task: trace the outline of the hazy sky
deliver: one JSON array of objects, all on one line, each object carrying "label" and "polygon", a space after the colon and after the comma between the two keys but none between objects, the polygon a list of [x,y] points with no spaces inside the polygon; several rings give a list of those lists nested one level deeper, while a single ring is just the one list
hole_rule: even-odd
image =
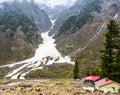
[{"label": "hazy sky", "polygon": [[[38,3],[42,3],[47,5],[53,7],[57,5],[68,5],[72,4],[77,0],[33,0],[36,1]],[[0,3],[4,1],[14,1],[12,0],[0,0]],[[27,0],[29,1],[31,0]],[[20,0],[20,1],[21,1],[22,0]]]},{"label": "hazy sky", "polygon": [[53,7],[57,5],[67,5],[69,3],[70,4],[75,2],[75,0],[36,0],[36,2],[41,2],[46,4],[46,2],[48,6],[49,4],[52,8]]}]

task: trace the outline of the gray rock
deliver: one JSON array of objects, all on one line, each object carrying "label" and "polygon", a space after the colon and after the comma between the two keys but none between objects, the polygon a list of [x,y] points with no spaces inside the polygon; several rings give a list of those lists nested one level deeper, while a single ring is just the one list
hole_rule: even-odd
[{"label": "gray rock", "polygon": [[24,90],[28,91],[32,91],[33,90],[32,87],[28,87]]}]

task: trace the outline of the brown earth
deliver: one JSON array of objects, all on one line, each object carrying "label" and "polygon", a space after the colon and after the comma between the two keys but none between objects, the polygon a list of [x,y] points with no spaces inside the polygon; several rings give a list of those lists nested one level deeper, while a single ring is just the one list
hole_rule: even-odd
[{"label": "brown earth", "polygon": [[[62,80],[45,80],[39,81],[41,80],[29,81],[24,80],[20,81],[16,80],[14,81],[10,81],[0,82],[0,95],[103,95],[103,92],[97,91],[93,92],[85,90],[82,89],[82,88],[87,85],[83,85],[82,81],[80,80],[75,81],[73,80],[68,80],[62,79],[64,80],[60,79]],[[109,95],[119,95],[117,94],[106,94]]]}]

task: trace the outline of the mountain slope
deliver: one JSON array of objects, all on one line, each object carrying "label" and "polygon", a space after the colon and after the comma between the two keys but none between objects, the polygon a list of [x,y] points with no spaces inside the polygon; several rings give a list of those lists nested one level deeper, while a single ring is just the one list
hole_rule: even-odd
[{"label": "mountain slope", "polygon": [[[84,6],[79,10],[81,10],[79,14],[77,15],[72,16],[67,20],[61,26],[57,31],[56,29],[57,33],[56,32],[55,37],[57,40],[58,46],[60,50],[68,47],[69,49],[69,46],[72,50],[66,53],[67,54],[69,54],[76,49],[80,47],[86,43],[93,37],[98,33],[104,23],[106,22],[106,24],[111,19],[117,14],[118,17],[119,13],[119,2],[115,1],[113,2],[112,0],[107,3],[106,2],[108,1],[104,0],[104,2],[101,0],[93,0],[91,1],[84,1],[86,2]],[[76,6],[75,4],[74,6]],[[101,31],[103,31],[102,29]]]},{"label": "mountain slope", "polygon": [[[10,3],[6,2],[1,3],[0,6],[1,6],[0,11],[0,43],[1,41],[0,50],[0,65],[11,63],[26,59],[32,57],[34,54],[35,50],[42,41],[42,39],[39,33],[40,32],[48,31],[48,30],[51,26],[51,22],[49,18],[45,12],[46,11],[40,10],[40,8],[33,2],[29,2],[25,0],[22,2],[20,2],[17,0],[14,1]],[[32,14],[31,12],[32,10]]]},{"label": "mountain slope", "polygon": [[[9,63],[13,61],[14,63],[14,61],[18,61],[22,59],[25,59],[33,55],[34,51],[35,46],[36,48],[37,43],[41,42],[37,40],[39,40],[42,39],[38,36],[40,35],[37,33],[38,30],[35,24],[30,20],[19,10],[11,10],[7,9],[6,11],[6,8],[2,14],[1,13],[0,20],[0,43],[1,41],[0,50],[1,54],[0,55],[1,60],[0,61],[1,64],[5,64],[9,62]],[[37,42],[36,43],[36,44],[33,43]]]},{"label": "mountain slope", "polygon": [[[57,31],[55,36],[57,45],[57,47],[61,53],[67,55],[71,55],[73,59],[76,57],[78,57],[80,62],[80,71],[81,76],[89,75],[99,64],[97,64],[100,60],[100,55],[99,50],[103,48],[104,38],[103,34],[104,34],[106,30],[106,26],[110,19],[114,19],[117,18],[117,21],[120,22],[119,14],[120,12],[120,2],[116,0],[109,0],[109,2],[106,0],[91,0],[84,0],[85,2],[85,6],[80,9],[80,13],[77,15],[72,16],[64,22],[58,30],[55,31]],[[82,73],[85,72],[87,73]]]},{"label": "mountain slope", "polygon": [[[56,39],[57,47],[62,54],[65,55],[71,55],[71,56],[74,61],[74,58],[79,57],[80,77],[85,77],[85,76],[93,74],[93,71],[97,68],[99,67],[100,57],[100,53],[99,51],[103,48],[103,44],[105,39],[104,36],[103,36],[106,30],[106,26],[110,19],[117,19],[117,21],[120,21],[119,14],[120,16],[119,7],[120,9],[119,3],[120,5],[119,1],[115,0],[109,0],[109,3],[108,0],[86,0],[80,1],[78,0],[75,4],[75,5],[62,11],[59,15],[58,14],[56,20],[54,28],[53,29],[50,34],[55,34],[54,38]],[[47,69],[34,71],[27,75],[27,77],[32,77],[30,76],[37,77],[41,76],[45,77],[49,76],[49,73],[51,73],[51,77],[54,72],[49,71],[49,67],[47,72]],[[39,74],[40,72],[44,72],[45,75]],[[80,2],[82,2],[82,6],[79,5],[81,5]],[[79,8],[77,7],[76,9],[76,6],[79,6]],[[72,73],[71,73],[68,74],[72,75]],[[77,11],[73,11],[73,9],[75,10]],[[71,68],[71,70],[70,72],[73,70]]]},{"label": "mountain slope", "polygon": [[[66,54],[68,54],[72,51],[73,51],[83,45],[87,41],[98,31],[100,26],[101,26],[102,22],[102,21],[101,19],[101,23],[94,23],[94,20],[96,20],[93,14],[94,13],[100,14],[101,8],[101,3],[100,1],[92,0],[92,2],[87,1],[89,2],[86,3],[85,1],[85,4],[81,10],[79,14],[71,17],[66,21],[63,24],[59,29],[55,36],[55,38],[57,38],[58,47],[61,46],[61,50],[62,49],[66,51],[62,51]],[[88,30],[89,28],[89,32]],[[100,13],[97,13],[98,12]]]},{"label": "mountain slope", "polygon": [[[84,3],[82,3],[82,0],[77,0],[77,1],[74,6],[67,7],[63,6],[54,7],[56,8],[51,11],[52,13],[50,14],[54,14],[56,15],[53,15],[53,16],[56,20],[55,25],[52,30],[51,29],[50,35],[58,33],[58,31],[63,24],[69,17],[79,14],[79,13],[81,10],[81,9],[84,5]],[[57,11],[57,13],[57,15],[55,13],[56,13],[56,12],[53,11]]]},{"label": "mountain slope", "polygon": [[40,32],[44,32],[49,30],[52,24],[46,12],[43,10],[39,8],[38,4],[35,3],[34,0],[32,0],[29,2],[26,0],[24,0],[21,2],[17,0],[13,1],[13,2],[11,6],[14,8],[18,8],[31,20],[38,26]]}]

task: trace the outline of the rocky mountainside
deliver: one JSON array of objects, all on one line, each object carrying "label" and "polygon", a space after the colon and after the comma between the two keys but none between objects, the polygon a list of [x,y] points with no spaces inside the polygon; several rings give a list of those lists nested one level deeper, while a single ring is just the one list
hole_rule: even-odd
[{"label": "rocky mountainside", "polygon": [[39,29],[40,32],[44,32],[49,30],[50,29],[52,24],[48,16],[48,14],[43,10],[39,8],[41,7],[37,6],[39,5],[35,3],[34,0],[31,0],[29,3],[27,0],[23,0],[21,3],[19,0],[14,0],[16,1],[12,1],[14,2],[10,5],[14,7],[12,8],[17,8],[21,10],[26,16],[36,24]]},{"label": "rocky mountainside", "polygon": [[[98,23],[94,23],[94,19],[98,20],[96,19],[94,14],[100,14],[100,12],[102,8],[101,3],[102,5],[102,2],[94,0],[90,1],[82,1],[83,6],[81,6],[81,10],[79,11],[77,15],[74,15],[67,19],[58,30],[58,31],[55,36],[55,38],[56,38],[58,42],[59,40],[58,44],[60,44],[62,49],[64,50],[65,49],[65,51],[62,51],[66,54],[68,54],[73,50],[74,50],[79,47],[81,46],[77,46],[82,44],[86,41],[85,40],[87,41],[97,32],[96,29],[99,29],[100,25],[102,24]],[[70,47],[71,50],[67,51],[66,50],[65,48],[68,48]],[[100,24],[98,25],[97,25],[98,27],[98,28],[94,29],[94,27],[96,27],[97,26],[95,24]],[[63,39],[65,40],[61,42],[60,40],[64,40]],[[100,22],[103,22],[104,20],[103,21],[101,20]],[[89,26],[89,30],[87,29]],[[75,7],[76,5],[76,4],[74,5]],[[92,26],[92,21],[93,23],[93,24]],[[63,43],[63,48],[62,46]],[[78,4],[80,3],[76,3]],[[80,31],[81,30],[83,31]]]},{"label": "rocky mountainside", "polygon": [[[50,32],[55,34],[54,38],[56,39],[57,47],[61,53],[67,55],[71,55],[73,58],[78,57],[80,60],[81,66],[80,64],[81,69],[82,70],[80,71],[85,73],[81,75],[85,75],[89,74],[90,71],[97,67],[98,63],[97,65],[96,62],[99,63],[99,59],[100,59],[99,55],[99,50],[102,49],[104,41],[104,37],[103,35],[106,30],[106,26],[108,22],[112,19],[116,19],[119,23],[120,21],[119,15],[120,11],[120,1],[116,0],[82,0],[78,0],[74,5],[68,9],[69,11],[68,13],[72,15],[65,14],[63,11],[60,17],[63,16],[65,17],[62,17],[66,20],[61,19],[60,21],[59,17],[56,20],[56,26],[55,26],[53,31]],[[74,8],[75,8],[78,13],[72,14],[70,13],[72,12]],[[60,23],[61,21],[62,23],[57,24],[58,19]],[[83,6],[80,6],[80,2],[82,2],[82,5]],[[75,7],[79,5],[79,6],[81,7],[77,8]],[[66,18],[67,17],[69,18]]]},{"label": "rocky mountainside", "polygon": [[[106,0],[90,0],[92,1],[86,0],[82,0],[84,1],[79,0],[74,5],[74,6],[70,7],[69,10],[70,11],[69,14],[72,10],[73,9],[78,5],[81,7],[79,9],[75,8],[78,13],[79,14],[73,13],[69,18],[69,16],[68,14],[68,18],[69,19],[65,18],[67,15],[63,12],[64,13],[60,15],[60,17],[64,15],[64,19],[65,19],[62,24],[60,23],[57,25],[57,20],[60,20],[59,17],[56,19],[56,26],[55,26],[54,26],[55,31],[51,31],[51,33],[55,33],[55,35],[54,37],[58,40],[56,41],[59,48],[63,53],[68,54],[69,54],[76,51],[79,48],[86,43],[93,37],[101,30],[101,32],[105,30],[100,28],[104,28],[109,20],[117,16],[118,17],[120,9],[119,11],[119,7],[120,2],[116,0],[110,0],[109,2]],[[82,6],[80,6],[81,3],[78,3],[81,1],[82,3]],[[61,26],[59,28],[55,28],[57,26]],[[119,21],[119,18],[116,19]],[[62,18],[61,21],[63,20]],[[104,27],[103,26],[104,24]]]},{"label": "rocky mountainside", "polygon": [[55,19],[60,16],[60,14],[64,11],[68,9],[67,6],[62,5],[56,6],[53,8],[51,8],[43,4],[38,6],[41,7],[39,8],[45,10],[45,12],[53,19]]},{"label": "rocky mountainside", "polygon": [[[75,2],[74,6],[66,7],[67,6],[62,7],[64,6],[57,6],[53,9],[51,10],[51,14],[55,14],[53,15],[54,19],[56,19],[55,25],[52,30],[51,29],[50,35],[53,34],[59,33],[58,32],[58,31],[65,21],[69,19],[69,17],[76,15],[80,12],[82,7],[83,7],[84,4],[82,4],[82,0],[79,0]],[[56,16],[56,12],[57,10],[57,14]]]},{"label": "rocky mountainside", "polygon": [[25,59],[29,58],[34,55],[35,50],[42,41],[42,39],[40,35],[40,32],[48,31],[48,30],[51,26],[51,22],[48,16],[45,12],[45,11],[40,9],[33,1],[29,2],[25,0],[24,0],[21,2],[17,0],[14,1],[10,3],[6,2],[1,3],[0,6],[0,42],[1,42],[0,49],[0,65],[11,63]]}]

